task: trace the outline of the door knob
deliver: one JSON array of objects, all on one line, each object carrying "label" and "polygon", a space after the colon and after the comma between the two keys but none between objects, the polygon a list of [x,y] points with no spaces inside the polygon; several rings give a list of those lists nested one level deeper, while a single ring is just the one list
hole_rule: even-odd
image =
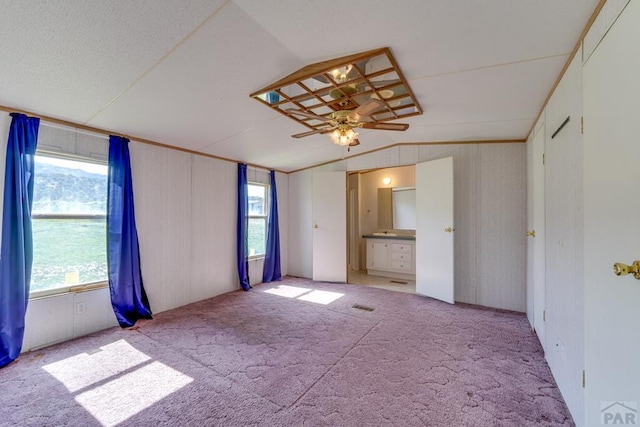
[{"label": "door knob", "polygon": [[535,230],[531,230],[533,231],[527,231],[526,234],[527,237],[535,237]]},{"label": "door knob", "polygon": [[620,276],[631,274],[637,279],[640,280],[640,261],[635,260],[631,266],[621,263],[615,263],[613,267],[613,271],[615,275]]},{"label": "door knob", "polygon": [[455,229],[451,227],[446,227],[444,230],[445,232],[450,233],[454,231],[455,231]]}]

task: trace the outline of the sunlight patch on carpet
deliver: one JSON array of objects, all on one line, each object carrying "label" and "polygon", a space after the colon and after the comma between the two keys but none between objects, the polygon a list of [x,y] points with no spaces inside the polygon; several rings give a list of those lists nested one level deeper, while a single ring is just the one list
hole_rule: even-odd
[{"label": "sunlight patch on carpet", "polygon": [[326,291],[314,290],[309,293],[303,295],[297,298],[297,299],[316,303],[320,304],[327,305],[340,298],[346,294],[341,293]]},{"label": "sunlight patch on carpet", "polygon": [[47,365],[42,368],[59,381],[64,384],[68,391],[72,393],[119,374],[149,360],[150,357],[136,349],[124,340],[119,340],[101,347],[99,352],[95,350],[83,353]]},{"label": "sunlight patch on carpet", "polygon": [[263,292],[270,294],[290,298],[296,298],[302,295],[311,291],[311,289],[284,285],[279,285],[279,286],[269,289]]},{"label": "sunlight patch on carpet", "polygon": [[311,302],[324,305],[328,305],[346,294],[335,292],[325,291],[284,285],[280,285],[262,292],[288,298]]},{"label": "sunlight patch on carpet", "polygon": [[109,426],[118,424],[147,408],[185,386],[193,381],[193,379],[159,362],[155,361],[134,371],[121,376],[107,383],[89,390],[76,396],[75,400],[103,425]]},{"label": "sunlight patch on carpet", "polygon": [[63,384],[72,395],[76,393],[75,400],[103,425],[107,426],[116,425],[147,408],[193,381],[192,378],[157,361],[135,348],[125,340],[122,339],[98,348],[43,366],[43,369]]}]

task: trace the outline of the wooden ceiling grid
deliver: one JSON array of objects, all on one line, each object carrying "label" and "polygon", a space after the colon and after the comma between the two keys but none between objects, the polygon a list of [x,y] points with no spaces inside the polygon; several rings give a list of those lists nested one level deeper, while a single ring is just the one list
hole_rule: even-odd
[{"label": "wooden ceiling grid", "polygon": [[334,112],[342,110],[353,110],[373,97],[383,102],[384,106],[366,118],[370,123],[379,123],[422,114],[422,110],[390,50],[385,47],[308,65],[285,77],[251,94],[252,98],[314,131],[327,129],[329,124],[316,119],[292,114],[286,109],[297,109],[328,118]]}]

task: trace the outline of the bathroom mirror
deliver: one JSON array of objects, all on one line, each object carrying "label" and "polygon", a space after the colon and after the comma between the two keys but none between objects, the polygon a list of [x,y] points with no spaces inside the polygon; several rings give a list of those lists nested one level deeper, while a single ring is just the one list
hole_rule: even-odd
[{"label": "bathroom mirror", "polygon": [[377,193],[377,207],[378,225],[378,229],[383,230],[388,230],[393,229],[393,219],[392,196],[392,188],[378,188]]},{"label": "bathroom mirror", "polygon": [[415,187],[397,187],[393,188],[378,188],[377,200],[378,208],[378,229],[385,230],[415,230],[416,226],[415,201]]},{"label": "bathroom mirror", "polygon": [[403,187],[401,188],[394,188],[392,192],[392,208],[393,228],[401,230],[416,230],[416,196],[415,187]]}]

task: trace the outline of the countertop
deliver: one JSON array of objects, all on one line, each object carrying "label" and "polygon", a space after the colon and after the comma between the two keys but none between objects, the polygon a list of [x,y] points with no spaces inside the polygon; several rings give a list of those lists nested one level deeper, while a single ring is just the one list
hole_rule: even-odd
[{"label": "countertop", "polygon": [[416,240],[415,235],[403,234],[384,234],[380,233],[382,234],[367,234],[362,236],[363,238],[372,239],[379,239],[400,240],[410,240],[414,241]]}]

